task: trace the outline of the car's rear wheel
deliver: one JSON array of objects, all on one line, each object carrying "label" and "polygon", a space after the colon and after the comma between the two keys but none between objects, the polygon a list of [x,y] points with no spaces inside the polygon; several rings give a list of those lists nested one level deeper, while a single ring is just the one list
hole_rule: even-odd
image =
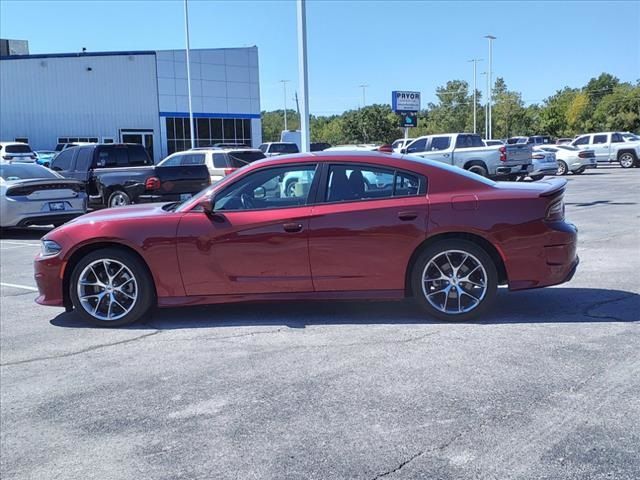
[{"label": "car's rear wheel", "polygon": [[544,175],[540,174],[538,175],[532,175],[530,176],[531,180],[536,181],[538,181],[544,178]]},{"label": "car's rear wheel", "polygon": [[119,190],[115,190],[109,197],[108,204],[110,208],[125,206],[131,204],[131,199],[127,193]]},{"label": "car's rear wheel", "polygon": [[81,259],[72,272],[69,292],[74,308],[81,317],[93,325],[104,327],[116,327],[126,325],[137,321],[147,314],[154,302],[155,296],[152,280],[144,264],[132,253],[115,248],[107,248],[92,252]]},{"label": "car's rear wheel", "polygon": [[622,168],[629,168],[633,167],[636,161],[635,155],[633,153],[629,152],[625,152],[621,154],[620,154],[618,158],[620,164]]},{"label": "car's rear wheel", "polygon": [[478,315],[487,309],[494,300],[497,292],[498,278],[496,266],[487,252],[476,244],[466,240],[452,240],[438,241],[427,247],[419,256],[412,269],[412,290],[421,307],[431,316],[448,321],[465,321]]},{"label": "car's rear wheel", "polygon": [[574,171],[573,173],[579,175],[583,173],[587,169],[584,167],[580,167],[580,168]]},{"label": "car's rear wheel", "polygon": [[488,172],[486,168],[483,164],[479,163],[474,163],[467,167],[467,170],[473,173],[475,173],[481,176],[486,177],[488,176]]},{"label": "car's rear wheel", "polygon": [[559,160],[558,161],[558,168],[556,174],[560,176],[565,175],[568,173],[568,166],[565,161]]}]

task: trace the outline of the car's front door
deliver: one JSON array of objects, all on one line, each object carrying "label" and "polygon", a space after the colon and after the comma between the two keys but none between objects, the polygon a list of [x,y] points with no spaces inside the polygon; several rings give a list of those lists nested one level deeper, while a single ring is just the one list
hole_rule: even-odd
[{"label": "car's front door", "polygon": [[266,189],[275,181],[280,181],[287,175],[306,175],[313,181],[317,165],[305,163],[280,167],[268,167],[257,170],[243,176],[215,195],[213,213],[209,215],[201,211],[193,211],[184,215],[179,224],[177,235],[178,256],[184,285],[187,295],[233,295],[293,292],[308,292],[313,290],[309,261],[308,242],[311,189],[301,185],[293,196],[282,197],[279,189]]},{"label": "car's front door", "polygon": [[368,165],[346,164],[328,164],[320,186],[319,199],[313,209],[310,221],[309,252],[315,291],[364,291],[377,290],[398,291],[403,290],[407,265],[413,252],[425,237],[428,211],[426,192],[426,179],[421,175]]},{"label": "car's front door", "polygon": [[609,156],[610,144],[607,134],[597,134],[592,136],[592,143],[591,147],[594,151],[595,155],[597,161],[604,162],[609,160]]}]

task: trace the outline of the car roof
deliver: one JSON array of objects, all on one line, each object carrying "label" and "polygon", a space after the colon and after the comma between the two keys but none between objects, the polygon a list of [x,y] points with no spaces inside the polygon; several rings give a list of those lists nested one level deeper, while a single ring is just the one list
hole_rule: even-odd
[{"label": "car roof", "polygon": [[178,152],[174,152],[172,155],[185,153],[190,152],[220,153],[236,152],[240,151],[245,152],[262,152],[258,148],[244,147],[198,147],[186,150]]},{"label": "car roof", "polygon": [[4,146],[15,145],[29,145],[28,143],[18,142],[12,141],[14,142],[0,142],[0,145]]}]

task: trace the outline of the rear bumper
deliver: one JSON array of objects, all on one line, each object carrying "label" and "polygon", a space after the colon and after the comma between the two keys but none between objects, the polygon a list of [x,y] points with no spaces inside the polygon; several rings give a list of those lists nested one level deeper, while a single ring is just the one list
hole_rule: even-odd
[{"label": "rear bumper", "polygon": [[577,252],[577,228],[572,224],[563,222],[549,223],[541,222],[537,225],[538,233],[534,236],[530,235],[525,239],[505,252],[507,260],[505,264],[509,281],[509,290],[515,290],[537,288],[561,284],[570,280],[574,275],[579,263]]},{"label": "rear bumper", "polygon": [[63,289],[63,277],[65,262],[57,257],[41,257],[39,254],[34,261],[34,276],[39,292],[39,294],[35,301],[40,305],[61,307],[64,306]]},{"label": "rear bumper", "polygon": [[65,223],[84,214],[86,212],[80,211],[80,212],[60,214],[51,215],[53,214],[42,215],[27,217],[22,218],[15,226],[18,227],[26,227],[34,225],[53,225],[61,223]]},{"label": "rear bumper", "polygon": [[523,175],[527,175],[533,170],[533,166],[530,164],[521,164],[517,165],[506,165],[498,166],[496,169],[495,175],[499,177],[502,176]]}]

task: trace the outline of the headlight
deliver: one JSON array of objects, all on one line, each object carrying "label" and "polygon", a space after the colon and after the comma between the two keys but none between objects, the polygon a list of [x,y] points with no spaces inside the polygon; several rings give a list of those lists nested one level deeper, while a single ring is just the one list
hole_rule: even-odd
[{"label": "headlight", "polygon": [[41,245],[41,256],[46,257],[54,256],[61,252],[62,247],[54,241],[48,240],[42,240]]}]

